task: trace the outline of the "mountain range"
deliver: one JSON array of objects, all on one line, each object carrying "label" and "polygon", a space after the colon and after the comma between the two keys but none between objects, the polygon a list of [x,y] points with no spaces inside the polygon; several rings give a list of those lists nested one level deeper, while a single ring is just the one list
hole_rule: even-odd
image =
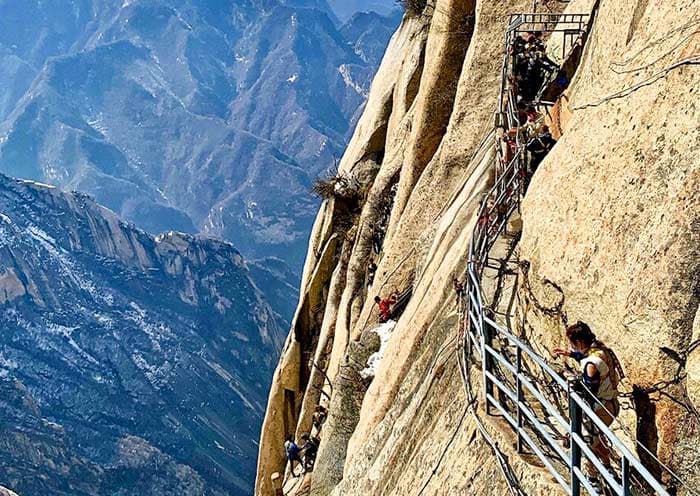
[{"label": "mountain range", "polygon": [[254,439],[263,412],[271,369],[283,341],[283,328],[253,282],[240,254],[228,243],[172,232],[153,237],[125,222],[83,194],[64,194],[55,188],[1,176],[0,181],[0,307],[3,331],[0,335],[0,439],[0,482],[21,494],[247,494],[249,490],[256,450]]},{"label": "mountain range", "polygon": [[383,17],[373,12],[353,15],[342,24],[324,0],[49,0],[0,3],[0,81],[8,90],[0,100],[0,171],[9,175],[49,183],[65,189],[82,191],[152,234],[170,230],[211,235],[231,241],[248,259],[280,258],[299,275],[316,202],[309,192],[314,177],[328,168],[342,152],[366,98],[371,79],[400,16]]}]

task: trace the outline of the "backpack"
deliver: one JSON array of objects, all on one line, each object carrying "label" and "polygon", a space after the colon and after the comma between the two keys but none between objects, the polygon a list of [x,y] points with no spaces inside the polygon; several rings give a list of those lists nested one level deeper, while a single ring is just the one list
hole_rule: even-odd
[{"label": "backpack", "polygon": [[619,360],[613,351],[602,343],[596,340],[591,347],[589,353],[596,356],[605,362],[609,369],[608,376],[611,382],[612,387],[617,391],[621,380],[625,378],[624,371]]},{"label": "backpack", "polygon": [[287,441],[285,444],[285,450],[288,458],[290,459],[295,457],[298,456],[300,450],[298,446],[293,442]]}]

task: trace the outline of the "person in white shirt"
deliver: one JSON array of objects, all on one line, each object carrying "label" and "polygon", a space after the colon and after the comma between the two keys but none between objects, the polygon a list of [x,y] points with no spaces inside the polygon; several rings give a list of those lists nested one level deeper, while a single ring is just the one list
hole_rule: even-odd
[{"label": "person in white shirt", "polygon": [[[553,350],[556,355],[573,358],[582,365],[581,380],[591,394],[591,407],[599,418],[607,425],[611,425],[615,417],[619,414],[618,387],[620,380],[623,375],[621,367],[614,353],[598,340],[587,324],[580,322],[566,328],[566,334],[571,346],[570,350],[558,348]],[[606,467],[610,467],[610,451],[601,437],[600,432],[594,432],[592,438],[591,449]],[[597,472],[593,464],[587,460],[588,473],[595,477]]]}]

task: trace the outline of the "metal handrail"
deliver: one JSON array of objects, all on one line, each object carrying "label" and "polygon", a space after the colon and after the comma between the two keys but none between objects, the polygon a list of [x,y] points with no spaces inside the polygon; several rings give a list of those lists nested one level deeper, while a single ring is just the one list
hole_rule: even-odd
[{"label": "metal handrail", "polygon": [[[598,494],[590,481],[581,469],[581,462],[584,457],[591,461],[616,495],[627,496],[631,493],[631,468],[659,495],[668,496],[668,492],[643,464],[597,415],[582,396],[539,355],[508,329],[498,324],[490,316],[482,295],[481,277],[488,260],[488,254],[498,238],[504,231],[511,215],[520,207],[523,173],[525,169],[524,146],[516,132],[516,149],[513,157],[501,171],[500,160],[496,167],[498,173],[493,185],[481,203],[469,248],[469,259],[467,273],[467,315],[469,330],[462,338],[479,350],[482,372],[485,403],[487,414],[492,406],[504,417],[517,433],[519,452],[526,443],[566,492],[573,496],[579,496],[582,488],[592,495]],[[541,25],[540,31],[574,33],[577,37],[582,34],[588,19],[588,15],[572,14],[524,13],[511,16],[506,37],[498,111],[505,116],[509,127],[519,126],[515,92],[508,85],[510,55],[509,50],[513,37],[523,29]],[[584,418],[602,436],[606,438],[620,457],[622,465],[621,483],[591,450],[583,435]],[[523,366],[524,357],[537,366],[541,372],[568,401],[568,419],[536,388],[537,381]],[[552,417],[569,436],[570,445],[565,447],[557,442],[525,399],[525,388],[529,392],[534,402]],[[515,347],[516,361],[515,366],[502,351],[494,347],[493,342],[496,337],[503,339],[507,346]],[[545,441],[555,455],[547,456],[531,434]],[[504,399],[496,399],[494,386],[515,406],[515,412],[509,411]],[[516,387],[510,386],[498,375],[504,368],[512,378]],[[567,469],[564,476],[554,464]],[[561,23],[577,26],[563,29]]]}]

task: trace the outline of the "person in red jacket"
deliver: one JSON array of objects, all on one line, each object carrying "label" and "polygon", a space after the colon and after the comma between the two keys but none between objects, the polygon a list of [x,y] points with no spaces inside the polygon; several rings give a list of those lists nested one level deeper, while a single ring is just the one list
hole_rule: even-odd
[{"label": "person in red jacket", "polygon": [[378,305],[380,313],[380,322],[384,323],[391,319],[391,306],[397,303],[397,297],[395,292],[385,299],[381,299],[381,296],[376,296],[374,300],[377,305]]}]

